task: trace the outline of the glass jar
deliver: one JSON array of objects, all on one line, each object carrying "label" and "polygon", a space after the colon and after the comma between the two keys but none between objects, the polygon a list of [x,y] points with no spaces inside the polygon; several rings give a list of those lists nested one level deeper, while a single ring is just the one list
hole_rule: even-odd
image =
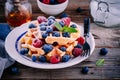
[{"label": "glass jar", "polygon": [[6,4],[5,5],[5,15],[7,23],[11,26],[14,27],[20,26],[21,24],[31,21],[32,10],[31,5],[28,1],[29,0],[7,0]]}]

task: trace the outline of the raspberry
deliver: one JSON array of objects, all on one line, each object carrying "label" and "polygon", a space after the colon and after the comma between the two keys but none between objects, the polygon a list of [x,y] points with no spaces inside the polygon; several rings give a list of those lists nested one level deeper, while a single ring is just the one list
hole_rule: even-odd
[{"label": "raspberry", "polygon": [[42,16],[38,16],[37,19],[37,20],[39,23],[46,22],[47,21],[46,17]]},{"label": "raspberry", "polygon": [[56,0],[60,3],[62,3],[66,1],[67,0]]},{"label": "raspberry", "polygon": [[73,50],[73,54],[76,58],[78,56],[82,53],[82,49],[78,48],[74,48]]},{"label": "raspberry", "polygon": [[50,61],[50,63],[55,64],[59,62],[60,62],[60,57],[58,56],[51,56]]},{"label": "raspberry", "polygon": [[84,38],[82,37],[80,37],[77,39],[78,43],[79,44],[83,45],[85,42]]},{"label": "raspberry", "polygon": [[71,21],[72,20],[68,17],[64,17],[66,18],[62,18],[62,20],[66,26],[70,26],[69,25]]},{"label": "raspberry", "polygon": [[36,39],[34,40],[32,45],[37,48],[40,48],[42,45],[42,41],[38,39]]},{"label": "raspberry", "polygon": [[50,0],[43,0],[43,3],[46,4],[50,4]]}]

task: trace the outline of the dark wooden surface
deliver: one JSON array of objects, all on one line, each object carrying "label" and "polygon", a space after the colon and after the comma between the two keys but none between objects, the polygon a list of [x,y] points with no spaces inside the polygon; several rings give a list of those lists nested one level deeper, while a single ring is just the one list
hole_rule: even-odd
[{"label": "dark wooden surface", "polygon": [[[78,64],[71,67],[65,68],[63,69],[51,70],[37,69],[25,66],[16,62],[15,65],[16,66],[19,68],[19,73],[14,75],[9,73],[9,68],[5,70],[3,74],[2,79],[6,79],[16,80],[20,79],[21,80],[29,80],[50,79],[64,79],[62,80],[71,79],[92,79],[90,80],[97,79],[101,80],[103,79],[107,80],[116,79],[120,80],[120,27],[114,28],[104,28],[93,23],[91,23],[91,32],[93,35],[95,39],[95,45],[96,43],[95,49],[92,55],[87,59],[81,63]],[[70,2],[67,8],[64,12],[68,14],[71,17],[72,21],[76,22],[78,24],[83,25],[83,18],[87,17],[91,17],[89,11],[89,4],[90,0],[70,0]],[[40,11],[36,4],[36,0],[30,0],[31,4],[32,2],[33,14],[32,19],[35,20],[39,15],[43,15],[47,17],[47,15],[46,15]],[[105,59],[105,64],[102,66],[101,67],[97,67],[95,64],[98,59],[100,59],[103,58]],[[109,52],[108,53],[108,54],[104,56],[100,56],[99,52],[101,48],[107,48]],[[82,74],[81,71],[82,67],[85,67],[83,66],[87,66],[89,67],[89,71],[88,74]],[[81,13],[78,13],[75,11],[77,7],[80,7],[85,9],[88,10]],[[55,17],[59,18],[61,16],[59,15]]]}]

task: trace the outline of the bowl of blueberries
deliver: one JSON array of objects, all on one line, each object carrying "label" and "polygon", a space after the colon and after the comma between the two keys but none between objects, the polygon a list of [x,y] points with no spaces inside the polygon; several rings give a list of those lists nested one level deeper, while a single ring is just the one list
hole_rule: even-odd
[{"label": "bowl of blueberries", "polygon": [[57,15],[61,13],[66,9],[68,4],[68,0],[37,0],[38,7],[39,7],[41,11],[48,15],[53,15],[53,16]]}]

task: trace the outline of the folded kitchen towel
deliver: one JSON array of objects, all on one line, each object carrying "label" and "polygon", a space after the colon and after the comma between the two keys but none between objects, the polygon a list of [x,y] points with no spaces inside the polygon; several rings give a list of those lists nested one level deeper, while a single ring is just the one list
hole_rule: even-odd
[{"label": "folded kitchen towel", "polygon": [[7,24],[0,24],[0,38],[1,40],[5,40],[6,37],[11,30],[9,25]]},{"label": "folded kitchen towel", "polygon": [[5,68],[9,67],[11,65],[15,62],[7,53],[5,49],[5,42],[4,42],[6,37],[9,33],[11,30],[8,24],[0,24],[0,79]]}]

